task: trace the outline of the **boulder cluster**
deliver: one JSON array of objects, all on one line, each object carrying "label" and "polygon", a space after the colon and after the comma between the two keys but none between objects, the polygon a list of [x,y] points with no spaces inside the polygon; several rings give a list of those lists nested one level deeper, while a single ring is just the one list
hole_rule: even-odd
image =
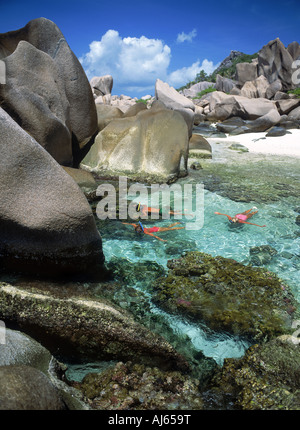
[{"label": "boulder cluster", "polygon": [[0,35],[0,59],[5,66],[6,76],[5,84],[0,85],[0,125],[2,156],[0,162],[1,192],[0,217],[1,221],[0,258],[2,267],[16,271],[39,273],[48,275],[85,274],[101,275],[104,261],[101,238],[97,229],[91,209],[84,195],[76,183],[61,166],[73,166],[97,129],[97,113],[90,85],[80,64],[60,31],[54,23],[44,18],[40,18],[29,22],[24,28]]},{"label": "boulder cluster", "polygon": [[[211,157],[211,149],[209,143],[194,128],[199,125],[215,123],[218,131],[234,135],[251,132],[269,132],[268,136],[282,136],[290,129],[300,127],[300,100],[297,95],[289,92],[297,87],[297,61],[300,57],[300,45],[295,41],[286,48],[278,38],[263,47],[251,62],[241,62],[236,65],[235,79],[226,78],[217,73],[215,83],[206,81],[197,83],[186,89],[178,91],[159,79],[155,82],[155,96],[146,95],[139,100],[123,95],[119,97],[111,95],[113,80],[112,76],[94,77],[90,82],[94,96],[98,115],[98,134],[91,150],[81,164],[83,168],[99,174],[104,171],[109,174],[124,172],[130,175],[140,171],[144,180],[151,173],[161,179],[165,177],[169,181],[174,177],[185,175],[188,155],[203,157]],[[242,54],[233,50],[227,60],[222,63],[224,67],[229,66],[235,58]],[[168,127],[161,126],[168,123]]]}]

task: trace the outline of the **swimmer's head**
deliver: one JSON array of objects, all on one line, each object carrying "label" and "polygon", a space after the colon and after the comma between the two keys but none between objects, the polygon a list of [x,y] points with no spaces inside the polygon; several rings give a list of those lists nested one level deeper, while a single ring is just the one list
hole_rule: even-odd
[{"label": "swimmer's head", "polygon": [[135,231],[138,233],[142,233],[143,231],[142,227],[139,225],[138,224],[135,228]]},{"label": "swimmer's head", "polygon": [[144,228],[141,222],[139,220],[139,224],[135,227],[135,231],[138,233],[140,233],[144,232]]}]

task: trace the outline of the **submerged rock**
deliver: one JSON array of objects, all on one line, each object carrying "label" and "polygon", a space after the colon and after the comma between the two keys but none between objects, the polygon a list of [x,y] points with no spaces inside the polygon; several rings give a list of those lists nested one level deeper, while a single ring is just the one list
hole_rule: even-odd
[{"label": "submerged rock", "polygon": [[113,367],[101,373],[91,373],[86,376],[81,383],[75,383],[74,386],[82,391],[88,399],[93,409],[116,410],[151,410],[155,409],[162,410],[183,410],[188,409],[197,410],[203,409],[203,402],[199,390],[199,381],[181,373],[177,372],[166,372],[162,371],[157,368],[151,368],[144,365],[134,364],[130,362],[119,362]]},{"label": "submerged rock", "polygon": [[273,256],[277,255],[277,250],[273,248],[269,245],[260,245],[262,246],[251,247],[249,251],[250,253],[250,263],[253,265],[258,266],[262,266],[269,263],[272,260]]},{"label": "submerged rock", "polygon": [[153,300],[161,307],[168,312],[182,314],[196,322],[205,322],[211,329],[219,331],[228,331],[238,335],[256,339],[269,338],[286,332],[291,316],[296,309],[296,304],[288,289],[277,276],[265,270],[244,265],[233,260],[221,257],[215,257],[199,252],[189,252],[180,258],[168,261],[169,272],[166,277],[158,279],[153,285],[154,293]]},{"label": "submerged rock", "polygon": [[158,365],[167,368],[181,368],[186,370],[188,366],[184,358],[175,351],[170,344],[158,335],[156,335],[134,320],[132,315],[105,299],[88,297],[75,291],[69,289],[67,297],[62,296],[60,291],[55,295],[53,290],[48,291],[44,288],[32,291],[30,287],[22,288],[3,283],[0,286],[0,318],[7,322],[17,324],[22,330],[27,332],[37,339],[53,353],[57,352],[70,358],[77,357],[87,359],[109,359],[141,361]]},{"label": "submerged rock", "polygon": [[[207,391],[206,395],[212,408],[218,408],[219,405],[224,403],[231,404],[234,409],[250,410],[300,410],[300,379],[299,356],[299,345],[288,341],[280,337],[263,344],[250,347],[245,356],[241,359],[226,359],[222,368],[216,374],[211,383],[211,388]],[[214,399],[213,403],[210,399]]]}]

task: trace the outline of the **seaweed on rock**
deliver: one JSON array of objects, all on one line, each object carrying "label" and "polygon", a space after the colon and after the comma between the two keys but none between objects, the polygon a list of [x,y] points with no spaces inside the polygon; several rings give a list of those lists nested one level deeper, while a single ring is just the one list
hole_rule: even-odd
[{"label": "seaweed on rock", "polygon": [[236,335],[243,336],[257,340],[267,339],[288,332],[291,325],[291,319],[297,309],[297,305],[287,285],[274,274],[265,269],[246,266],[232,259],[216,257],[200,252],[188,252],[178,259],[170,260],[168,264],[169,272],[167,276],[159,278],[153,285],[154,294],[153,299],[156,304],[168,312],[181,314],[197,322],[205,322],[212,330],[221,331],[227,331]]}]

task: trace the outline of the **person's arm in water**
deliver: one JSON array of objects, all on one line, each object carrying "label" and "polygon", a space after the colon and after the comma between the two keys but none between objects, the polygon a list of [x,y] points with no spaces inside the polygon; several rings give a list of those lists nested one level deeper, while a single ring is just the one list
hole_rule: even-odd
[{"label": "person's arm in water", "polygon": [[131,225],[135,227],[137,227],[137,224],[132,223],[128,223],[122,222],[122,224]]},{"label": "person's arm in water", "polygon": [[226,214],[221,213],[217,212],[215,212],[215,214],[222,215],[226,216],[230,221],[232,218],[232,217]]},{"label": "person's arm in water", "polygon": [[238,220],[239,223],[243,223],[253,225],[260,227],[266,227],[266,225],[261,225],[263,226],[256,224],[240,220]]},{"label": "person's arm in water", "polygon": [[153,237],[161,241],[168,241],[166,240],[165,240],[157,236],[156,236],[153,234],[146,231],[144,231],[144,233]]}]

